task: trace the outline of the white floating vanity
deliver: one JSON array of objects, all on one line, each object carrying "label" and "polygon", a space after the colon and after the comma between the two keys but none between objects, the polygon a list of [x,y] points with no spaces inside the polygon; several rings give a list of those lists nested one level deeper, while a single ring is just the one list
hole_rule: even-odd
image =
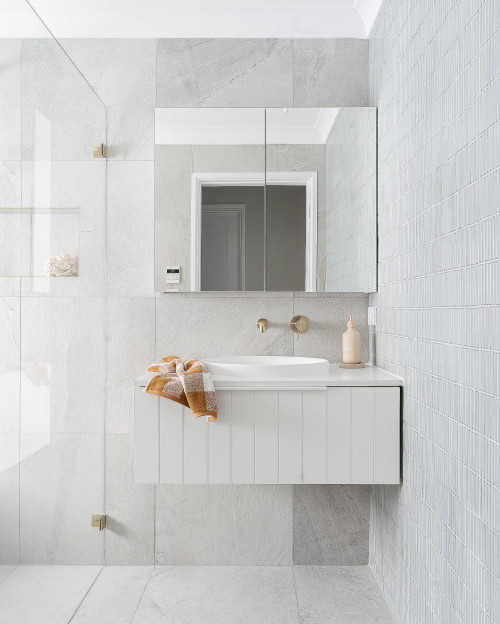
[{"label": "white floating vanity", "polygon": [[135,479],[136,483],[245,484],[354,484],[400,483],[400,398],[402,379],[374,367],[357,370],[340,369],[332,364],[324,377],[305,376],[274,379],[269,376],[265,379],[230,376],[214,376],[219,412],[217,421],[210,423],[204,418],[195,419],[190,410],[170,400],[145,393],[144,388],[152,374],[145,375],[135,380]]}]

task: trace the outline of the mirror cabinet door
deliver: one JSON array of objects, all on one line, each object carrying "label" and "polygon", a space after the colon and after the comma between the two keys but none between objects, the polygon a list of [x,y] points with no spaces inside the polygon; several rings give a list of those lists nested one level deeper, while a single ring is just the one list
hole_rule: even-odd
[{"label": "mirror cabinet door", "polygon": [[195,291],[346,291],[373,292],[376,288],[376,108],[304,108],[156,109],[155,133],[155,289],[162,292]]}]

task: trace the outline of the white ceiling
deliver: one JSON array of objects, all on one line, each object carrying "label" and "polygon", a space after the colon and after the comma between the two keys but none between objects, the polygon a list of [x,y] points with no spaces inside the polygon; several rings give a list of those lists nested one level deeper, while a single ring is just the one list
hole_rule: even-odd
[{"label": "white ceiling", "polygon": [[265,110],[261,108],[157,108],[155,114],[155,141],[157,145],[166,144],[183,145],[224,145],[277,144],[324,144],[329,134],[338,112],[338,108],[269,108]]},{"label": "white ceiling", "polygon": [[[344,37],[364,38],[368,35],[382,0],[30,0],[31,4],[54,35],[59,38],[129,38],[234,37],[273,37],[284,38]],[[27,36],[21,32],[24,21],[13,18],[17,10],[21,11],[26,0],[2,0],[0,10],[0,37],[12,37]]]}]

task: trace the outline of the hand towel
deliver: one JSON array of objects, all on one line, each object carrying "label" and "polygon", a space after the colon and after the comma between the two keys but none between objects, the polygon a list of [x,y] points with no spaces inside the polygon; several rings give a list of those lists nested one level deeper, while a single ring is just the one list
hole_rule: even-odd
[{"label": "hand towel", "polygon": [[194,359],[184,360],[177,356],[168,356],[152,364],[147,370],[159,373],[147,383],[145,392],[167,398],[190,408],[195,417],[206,416],[209,422],[216,420],[218,409],[212,377],[205,365],[199,360]]}]

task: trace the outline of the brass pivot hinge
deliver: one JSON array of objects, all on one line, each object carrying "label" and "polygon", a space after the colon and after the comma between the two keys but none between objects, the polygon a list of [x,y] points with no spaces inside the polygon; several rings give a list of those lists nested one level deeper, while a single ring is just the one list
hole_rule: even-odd
[{"label": "brass pivot hinge", "polygon": [[106,515],[100,514],[93,514],[92,517],[91,526],[97,528],[97,526],[101,532],[106,526]]},{"label": "brass pivot hinge", "polygon": [[96,158],[107,158],[107,149],[106,144],[102,143],[99,145],[94,147],[93,150],[93,157]]}]

